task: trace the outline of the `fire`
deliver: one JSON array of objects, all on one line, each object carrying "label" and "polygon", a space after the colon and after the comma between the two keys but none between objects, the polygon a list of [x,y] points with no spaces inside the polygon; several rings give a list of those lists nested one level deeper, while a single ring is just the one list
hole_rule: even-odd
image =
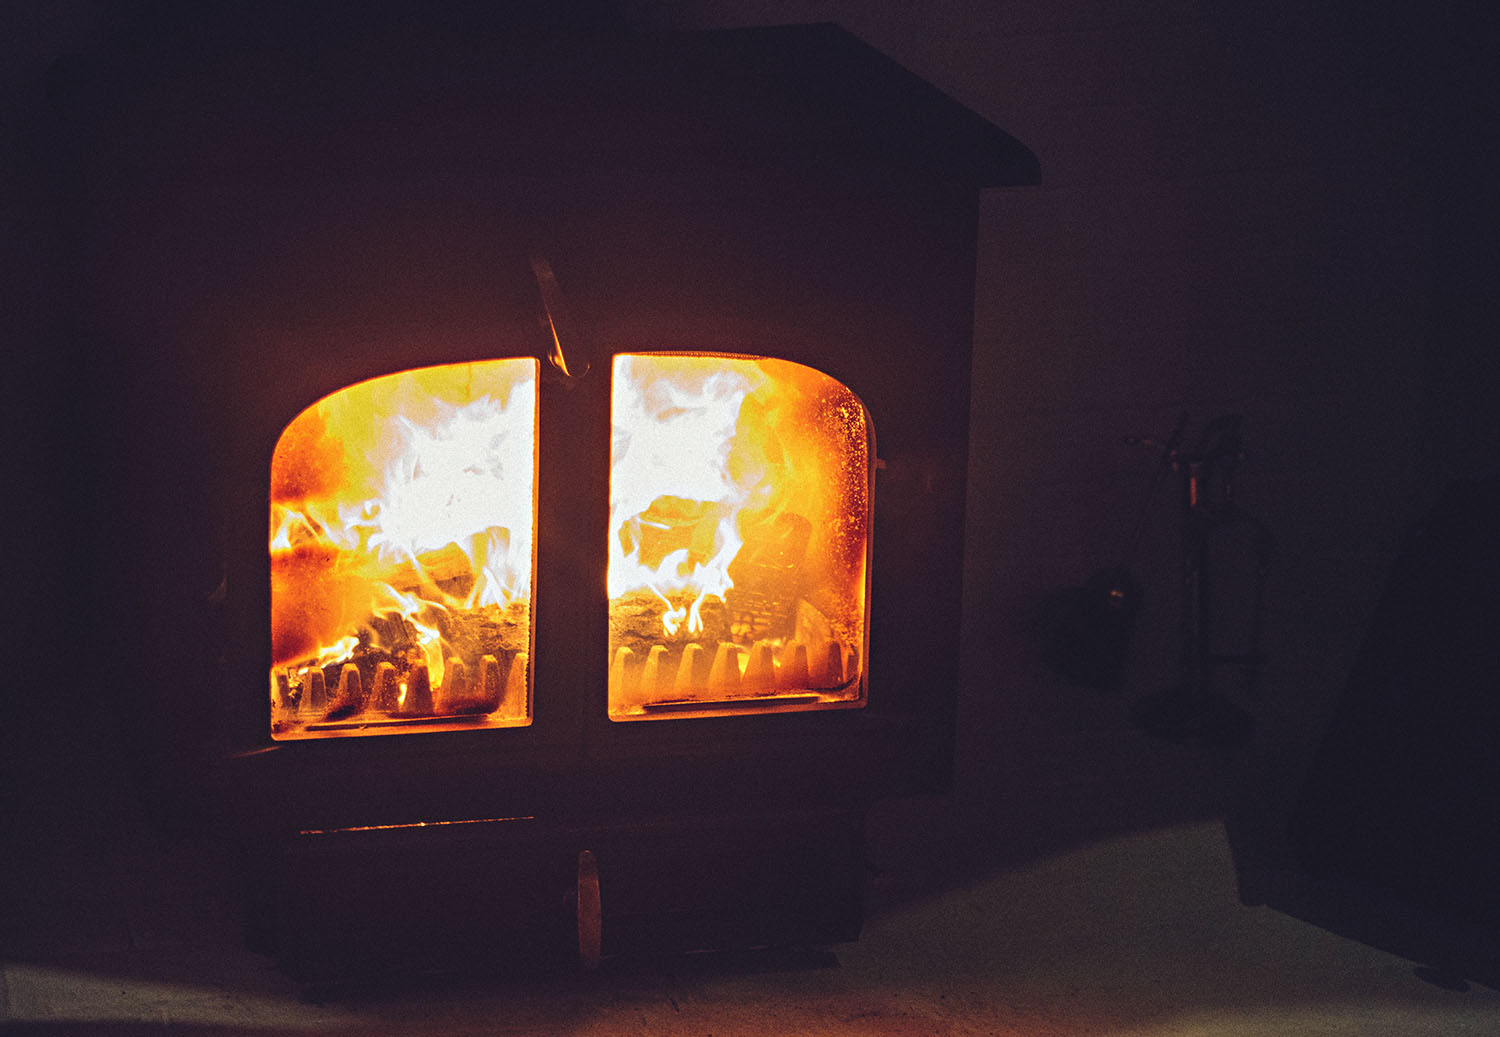
[{"label": "fire", "polygon": [[[537,361],[526,357],[407,371],[352,385],[318,402],[290,422],[272,457],[269,541],[272,584],[272,731],[276,738],[319,737],[427,727],[529,724],[531,611],[537,488]],[[862,705],[873,437],[864,407],[848,389],[827,375],[789,361],[715,355],[657,354],[616,356],[613,371],[607,586],[610,629],[609,714],[613,719]]]},{"label": "fire", "polygon": [[768,708],[851,702],[858,698],[865,619],[865,578],[868,541],[870,434],[864,407],[846,388],[824,374],[788,361],[716,355],[619,355],[614,366],[608,589],[611,620],[611,717],[621,719],[661,710],[743,708],[752,700]]},{"label": "fire", "polygon": [[[613,404],[613,461],[611,471],[609,595],[613,600],[636,588],[649,590],[663,602],[662,623],[666,635],[675,635],[686,619],[688,633],[702,632],[701,605],[710,595],[720,600],[733,583],[727,571],[742,544],[735,519],[758,489],[743,474],[730,473],[729,457],[740,411],[754,386],[741,370],[679,363],[674,378],[663,377],[664,359],[626,357],[617,362]],[[691,542],[652,559],[647,552],[647,540],[691,525]],[[668,592],[691,591],[691,606],[674,606]]]},{"label": "fire", "polygon": [[[293,419],[276,446],[271,471],[273,722],[281,736],[339,729],[395,713],[411,721],[481,711],[486,697],[467,685],[470,668],[482,686],[490,663],[524,667],[529,647],[536,457],[536,362],[515,358],[429,368],[365,381],[329,396]],[[525,722],[524,703],[507,703],[504,720]],[[326,686],[331,703],[313,703],[318,685]],[[487,689],[498,711],[501,692]]]}]

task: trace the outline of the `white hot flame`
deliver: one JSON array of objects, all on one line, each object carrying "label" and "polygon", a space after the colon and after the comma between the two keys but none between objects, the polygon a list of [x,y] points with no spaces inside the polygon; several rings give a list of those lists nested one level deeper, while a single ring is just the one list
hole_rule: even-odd
[{"label": "white hot flame", "polygon": [[[639,588],[652,591],[667,605],[661,621],[669,637],[685,622],[690,633],[702,630],[701,606],[708,597],[721,598],[733,585],[728,570],[742,544],[735,516],[751,498],[754,487],[741,484],[731,473],[730,453],[744,400],[757,388],[740,369],[715,368],[705,377],[670,377],[670,359],[621,356],[616,359],[613,386],[613,427],[608,592],[612,599]],[[686,548],[670,551],[654,564],[642,557],[643,531],[663,524],[652,516],[653,505],[667,497],[701,507],[698,524],[711,524],[712,543],[696,557]],[[697,592],[690,607],[673,606],[666,595],[687,590]]]},{"label": "white hot flame", "polygon": [[403,618],[427,663],[434,686],[442,682],[445,655],[439,621],[445,612],[506,605],[529,597],[533,549],[536,399],[534,366],[508,360],[405,372],[354,385],[319,402],[289,426],[285,459],[279,444],[276,463],[293,486],[302,471],[321,477],[307,492],[291,492],[272,502],[273,614],[284,617],[286,647],[277,661],[293,662],[314,655],[322,665],[349,657],[358,641],[352,634],[377,617]]},{"label": "white hot flame", "polygon": [[514,386],[505,403],[487,396],[462,406],[440,405],[443,415],[438,421],[419,425],[402,416],[391,422],[391,429],[402,447],[385,467],[384,484],[377,497],[342,511],[346,529],[360,531],[368,548],[386,563],[415,562],[420,554],[454,545],[466,555],[477,579],[465,607],[502,603],[529,594],[533,457],[534,391],[529,382]]}]

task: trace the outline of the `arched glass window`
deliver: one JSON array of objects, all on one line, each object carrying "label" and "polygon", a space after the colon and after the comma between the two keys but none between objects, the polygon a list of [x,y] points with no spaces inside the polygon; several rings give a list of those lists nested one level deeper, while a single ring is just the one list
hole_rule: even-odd
[{"label": "arched glass window", "polygon": [[867,410],[847,387],[819,371],[786,360],[699,354],[617,355],[613,365],[608,586],[610,629],[609,717],[618,720],[849,707],[864,704],[872,433]]},{"label": "arched glass window", "polygon": [[530,724],[531,599],[536,518],[536,360],[517,358],[438,366],[388,375],[343,388],[298,414],[279,438],[271,462],[270,527],[272,662],[271,680],[272,736],[278,739],[376,734],[404,730]]}]

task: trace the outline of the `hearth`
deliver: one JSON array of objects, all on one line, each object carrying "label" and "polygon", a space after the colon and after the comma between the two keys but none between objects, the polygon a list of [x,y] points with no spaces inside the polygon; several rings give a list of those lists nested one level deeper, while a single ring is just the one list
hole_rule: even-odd
[{"label": "hearth", "polygon": [[863,816],[875,798],[946,788],[953,763],[977,190],[1035,181],[1036,162],[1025,148],[834,26],[805,27],[663,37],[369,40],[330,63],[253,53],[189,81],[141,86],[101,130],[101,161],[120,160],[99,195],[109,221],[100,263],[101,320],[142,350],[141,382],[169,380],[182,404],[141,415],[192,464],[198,541],[224,560],[210,672],[152,680],[157,733],[198,744],[229,834],[245,849],[251,929],[294,970],[508,954],[531,959],[853,938],[861,922]]}]

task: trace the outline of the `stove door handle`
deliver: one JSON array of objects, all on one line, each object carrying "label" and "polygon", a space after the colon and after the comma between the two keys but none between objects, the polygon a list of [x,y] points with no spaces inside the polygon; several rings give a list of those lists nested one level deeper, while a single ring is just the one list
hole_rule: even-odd
[{"label": "stove door handle", "polygon": [[573,319],[550,263],[542,256],[532,256],[531,263],[537,282],[544,312],[545,326],[550,340],[547,360],[570,381],[580,379],[590,371],[592,353],[587,336]]}]

